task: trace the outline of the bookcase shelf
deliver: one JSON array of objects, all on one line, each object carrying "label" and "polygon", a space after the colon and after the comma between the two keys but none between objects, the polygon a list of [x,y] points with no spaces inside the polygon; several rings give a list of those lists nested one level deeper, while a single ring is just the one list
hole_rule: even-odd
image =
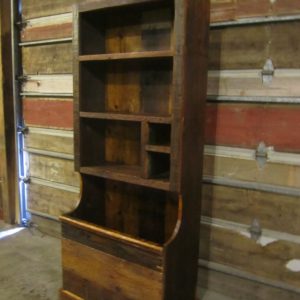
[{"label": "bookcase shelf", "polygon": [[173,51],[167,50],[163,50],[159,51],[154,51],[136,52],[118,53],[102,54],[84,55],[80,55],[79,57],[79,61],[106,61],[121,60],[125,60],[146,59],[167,58],[172,58],[173,56]]},{"label": "bookcase shelf", "polygon": [[110,120],[128,121],[137,122],[149,122],[157,124],[171,124],[171,117],[167,116],[142,115],[140,114],[112,113],[106,112],[102,113],[88,112],[80,112],[80,117],[89,119]]},{"label": "bookcase shelf", "polygon": [[82,174],[91,175],[107,179],[133,184],[168,191],[170,188],[170,183],[165,179],[158,180],[152,179],[145,179],[141,177],[141,171],[139,166],[117,165],[111,165],[107,164],[102,166],[87,167],[83,167],[79,169]]},{"label": "bookcase shelf", "polygon": [[74,123],[75,169],[81,175],[81,193],[79,205],[74,211],[61,217],[62,227],[63,288],[61,292],[61,300],[74,294],[74,299],[95,300],[99,299],[158,300],[194,300],[198,256],[203,150],[203,135],[207,74],[207,58],[209,11],[209,0],[93,0],[76,5],[74,9]]}]

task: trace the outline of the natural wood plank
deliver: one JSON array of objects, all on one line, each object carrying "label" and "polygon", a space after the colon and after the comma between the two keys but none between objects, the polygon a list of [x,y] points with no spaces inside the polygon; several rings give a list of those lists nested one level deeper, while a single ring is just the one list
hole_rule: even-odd
[{"label": "natural wood plank", "polygon": [[[91,299],[98,299],[99,295],[106,300],[114,298],[117,299],[161,299],[162,295],[162,273],[125,261],[119,258],[108,255],[104,253],[70,240],[65,239],[62,241],[63,261],[63,273],[64,289],[68,290],[81,297]],[[82,279],[86,283],[85,288],[81,288]]]},{"label": "natural wood plank", "polygon": [[233,158],[206,155],[204,159],[204,175],[212,177],[221,177],[245,181],[263,183],[290,187],[299,188],[300,184],[300,166],[274,163],[267,163],[264,167],[260,169],[256,161],[254,160],[239,159]]},{"label": "natural wood plank", "polygon": [[84,300],[83,298],[79,297],[74,294],[70,292],[65,290],[61,290],[60,293],[60,299],[63,300]]},{"label": "natural wood plank", "polygon": [[[263,67],[266,59],[271,58],[276,68],[297,68],[297,63],[299,54],[300,40],[297,35],[298,20],[293,22],[285,23],[253,25],[244,27],[228,27],[215,29],[211,30],[210,44],[209,63],[210,69],[258,69]],[[72,73],[70,57],[71,49],[71,43],[64,43],[62,44],[28,47],[23,48],[24,69],[26,73],[30,74],[57,73]],[[139,58],[146,58],[154,55],[157,57],[167,57],[172,56],[172,52],[166,51],[151,51],[148,53],[142,53],[130,54],[132,53],[92,55],[81,56],[83,61],[90,60],[109,60]],[[59,27],[57,32],[61,32]]]},{"label": "natural wood plank", "polygon": [[[241,18],[258,17],[276,15],[286,15],[297,14],[300,10],[299,3],[294,0],[278,0],[272,4],[269,0],[211,0],[211,22],[216,22],[232,20],[236,20]],[[23,0],[23,15],[25,19],[27,19],[45,16],[59,14],[71,11],[72,5],[74,3],[83,2],[76,0],[53,0],[44,0],[43,2],[36,0]]]},{"label": "natural wood plank", "polygon": [[146,145],[145,150],[149,152],[153,152],[162,153],[170,154],[171,153],[171,149],[170,146],[166,146],[152,145]]},{"label": "natural wood plank", "polygon": [[114,180],[120,181],[133,184],[137,184],[142,186],[165,190],[168,191],[170,188],[170,183],[166,180],[145,179],[141,178],[141,172],[140,167],[123,165],[121,166],[113,166],[115,165],[110,166],[106,165],[107,166],[88,167],[84,167],[80,168],[80,172],[86,174]]},{"label": "natural wood plank", "polygon": [[72,49],[70,43],[58,43],[60,44],[44,45],[40,46],[22,47],[22,56],[23,70],[24,74],[68,74],[72,73]]},{"label": "natural wood plank", "polygon": [[[299,110],[297,106],[279,105],[266,106],[262,104],[207,104],[206,129],[206,143],[251,148],[256,148],[262,140],[269,146],[273,146],[277,151],[300,152],[300,144],[297,133],[297,129],[299,126],[298,118]],[[72,118],[72,102],[64,101],[33,99],[27,98],[24,102],[24,108],[25,122],[31,125],[43,127],[44,126],[53,128],[57,127],[69,129],[73,129]],[[103,119],[142,121],[147,120],[157,123],[166,123],[170,121],[169,118],[145,116],[139,115],[114,114],[100,113],[81,113],[81,117],[89,117]]]},{"label": "natural wood plank", "polygon": [[270,29],[269,26],[263,25],[254,25],[256,26],[237,27],[228,27],[212,29],[210,32],[209,59],[209,70],[230,69],[257,69],[262,68],[266,60],[269,56],[268,49],[273,46],[269,44],[269,33]]},{"label": "natural wood plank", "polygon": [[[270,26],[270,35],[269,39],[271,44],[269,51],[269,56],[272,60],[275,68],[292,68],[299,69],[300,51],[300,38],[297,30],[296,29],[300,24],[300,22],[295,21],[293,22],[275,23]],[[298,7],[298,14],[300,11],[300,5],[298,1],[293,1]],[[280,1],[276,1],[276,3],[280,4]]]},{"label": "natural wood plank", "polygon": [[208,95],[213,96],[247,96],[251,97],[255,96],[266,97],[276,96],[283,97],[298,97],[300,90],[298,83],[300,75],[298,71],[286,70],[276,70],[272,81],[269,85],[264,85],[262,79],[261,70],[247,70],[235,71],[231,71],[218,71],[209,73],[208,88]]},{"label": "natural wood plank", "polygon": [[0,158],[1,162],[0,167],[0,196],[1,208],[3,208],[3,216],[6,223],[14,224],[18,219],[19,207],[18,202],[19,188],[17,155],[18,149],[16,138],[16,118],[13,81],[12,79],[14,70],[12,52],[13,54],[12,35],[13,35],[11,23],[12,11],[11,3],[3,0],[0,4],[0,29],[1,33],[0,48],[0,129]]},{"label": "natural wood plank", "polygon": [[99,230],[99,228],[95,228],[95,231],[89,228],[86,232],[87,227],[75,224],[79,228],[74,228],[74,222],[67,223],[70,219],[61,218],[63,219],[62,227],[63,237],[72,240],[108,254],[154,270],[155,271],[162,271],[162,256],[161,249],[155,245],[149,244],[145,242],[131,239],[122,235],[118,235],[116,232],[105,230]]},{"label": "natural wood plank", "polygon": [[25,147],[28,148],[38,149],[43,150],[50,151],[72,155],[74,153],[73,144],[73,137],[69,137],[57,135],[55,133],[51,134],[46,134],[41,132],[37,133],[38,132],[31,132],[29,129],[29,133],[25,136],[24,142],[25,140]]},{"label": "natural wood plank", "polygon": [[[275,70],[274,78],[270,85],[265,85],[262,83],[261,70],[245,70],[213,71],[209,72],[208,87],[208,96],[247,96],[252,97],[256,96],[265,97],[298,97],[300,93],[300,88],[298,84],[300,77],[300,72],[297,70],[283,70],[279,69]],[[45,76],[42,75],[38,76],[32,76],[28,81],[23,84],[23,92],[34,93],[72,93],[73,89],[72,80],[72,76],[67,75],[57,76],[59,75]],[[163,99],[168,98],[164,96]]]},{"label": "natural wood plank", "polygon": [[30,170],[30,176],[37,178],[39,178],[50,181],[64,184],[79,187],[79,178],[78,174],[74,170],[73,161],[66,160],[62,159],[30,154],[29,156]]},{"label": "natural wood plank", "polygon": [[22,3],[22,12],[24,19],[36,18],[39,17],[52,15],[64,13],[66,12],[70,12],[72,9],[72,5],[81,1],[83,0],[45,0],[41,1],[37,0],[24,0]]},{"label": "natural wood plank", "polygon": [[298,137],[298,133],[300,129],[299,117],[300,107],[296,106],[281,105],[245,104],[207,104],[206,131],[206,144],[212,144],[236,146],[247,148],[256,148],[260,142],[264,142],[269,146],[273,146],[276,151],[296,152],[300,152],[300,141]]},{"label": "natural wood plank", "polygon": [[300,244],[286,241],[278,239],[271,242],[264,246],[245,236],[238,231],[220,228],[215,226],[203,225],[201,226],[200,258],[206,260],[224,265],[230,266],[239,270],[247,272],[263,278],[274,280],[299,288],[300,286],[300,273],[289,270],[286,266],[290,261],[300,257]]},{"label": "natural wood plank", "polygon": [[137,52],[119,53],[101,54],[87,55],[83,55],[79,56],[79,61],[102,61],[119,60],[140,59],[169,58],[173,56],[173,52],[169,50],[162,51],[161,49],[161,51],[157,51]]},{"label": "natural wood plank", "polygon": [[202,208],[202,215],[210,217],[245,224],[250,226],[254,219],[258,219],[262,227],[262,228],[299,235],[300,233],[300,221],[298,217],[300,213],[300,194],[298,197],[285,195],[281,195],[265,192],[216,185],[204,184]]},{"label": "natural wood plank", "polygon": [[279,15],[280,15],[299,14],[300,10],[300,5],[299,1],[289,0],[278,0],[273,3],[273,10],[274,14]]},{"label": "natural wood plank", "polygon": [[87,118],[103,120],[117,120],[124,121],[141,122],[145,121],[154,123],[163,124],[170,124],[171,122],[171,117],[165,116],[146,115],[140,114],[111,113],[107,112],[108,113],[98,113],[84,112],[80,112],[80,117]]},{"label": "natural wood plank", "polygon": [[73,102],[60,99],[55,100],[49,99],[42,99],[44,100],[33,98],[25,98],[23,103],[24,115],[25,122],[27,125],[34,126],[51,128],[72,129],[73,127],[73,116],[72,112],[73,108]]},{"label": "natural wood plank", "polygon": [[68,38],[72,37],[72,23],[67,20],[62,20],[67,22],[55,24],[46,24],[39,26],[27,26],[21,30],[21,41],[23,42],[27,42],[44,40],[57,39],[64,38]]},{"label": "natural wood plank", "polygon": [[[217,300],[218,298],[209,297],[209,292],[214,291],[220,295],[220,300],[236,300],[240,299],[255,300],[272,300],[276,299],[289,300],[295,300],[299,299],[299,293],[298,293],[281,288],[270,286],[257,281],[253,281],[250,279],[242,278],[228,273],[215,271],[206,269],[207,268],[199,268],[198,285],[199,288],[205,289],[205,292],[198,291],[198,295],[199,299],[205,299]],[[257,277],[257,280],[260,280],[262,278]]]},{"label": "natural wood plank", "polygon": [[40,93],[45,94],[57,94],[55,93],[64,94],[73,94],[73,80],[72,75],[38,75],[40,76],[34,75],[36,76],[31,76],[23,83],[22,88],[22,92],[27,93],[31,93],[38,94]]},{"label": "natural wood plank", "polygon": [[34,211],[44,213],[53,216],[58,217],[63,214],[68,213],[74,210],[78,204],[79,200],[79,194],[72,192],[62,190],[33,183],[28,186],[28,208]]}]

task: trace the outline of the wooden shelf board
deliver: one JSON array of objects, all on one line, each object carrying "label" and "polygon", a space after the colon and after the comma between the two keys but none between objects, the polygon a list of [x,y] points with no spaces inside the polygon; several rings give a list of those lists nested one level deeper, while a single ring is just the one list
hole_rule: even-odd
[{"label": "wooden shelf board", "polygon": [[162,153],[169,154],[171,153],[171,149],[170,146],[158,145],[146,145],[145,148],[146,151],[151,152]]},{"label": "wooden shelf board", "polygon": [[154,123],[169,124],[171,123],[171,117],[167,116],[157,116],[142,114],[131,114],[121,113],[101,112],[80,112],[80,117],[85,118],[97,119],[108,120],[117,120],[124,121],[141,122],[146,121]]},{"label": "wooden shelf board", "polygon": [[169,191],[170,189],[170,182],[167,180],[147,179],[141,178],[141,170],[139,166],[117,165],[111,165],[107,164],[102,166],[84,167],[80,167],[80,173],[104,178],[128,183],[162,190]]},{"label": "wooden shelf board", "polygon": [[173,51],[169,50],[161,50],[159,51],[152,51],[138,52],[116,53],[99,54],[87,55],[80,55],[79,57],[79,61],[105,61],[122,60],[143,59],[165,58],[170,58],[174,55]]},{"label": "wooden shelf board", "polygon": [[163,250],[163,247],[156,243],[136,238],[130,236],[120,232],[113,230],[85,221],[69,216],[60,216],[60,220],[65,223],[69,224],[78,228],[86,230],[110,239],[119,241],[126,244],[132,246],[145,249],[149,251],[154,252],[161,255]]}]

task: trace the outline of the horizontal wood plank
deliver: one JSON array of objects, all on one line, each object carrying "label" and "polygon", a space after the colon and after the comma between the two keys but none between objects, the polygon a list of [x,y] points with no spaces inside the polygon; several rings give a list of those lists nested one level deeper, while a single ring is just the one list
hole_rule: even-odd
[{"label": "horizontal wood plank", "polygon": [[[297,0],[278,0],[273,3],[269,0],[211,0],[211,22],[216,22],[241,19],[241,18],[260,17],[266,16],[295,14],[300,12],[300,6]],[[23,18],[28,19],[71,12],[72,4],[83,2],[82,0],[46,0],[42,1],[36,0],[23,0]]]},{"label": "horizontal wood plank", "polygon": [[300,106],[271,105],[255,104],[251,105],[245,104],[207,104],[206,132],[206,144],[234,146],[249,148],[256,148],[260,142],[264,142],[269,146],[274,146],[276,151],[300,152],[300,141],[298,132],[300,131],[299,115],[300,113]]},{"label": "horizontal wood plank", "polygon": [[30,130],[29,128],[29,133],[26,135],[24,140],[25,142],[25,147],[28,148],[43,150],[66,154],[71,154],[71,156],[74,152],[73,137],[71,136],[67,136],[59,135],[59,130],[56,136],[56,132],[51,134],[47,133],[47,129],[45,129],[46,133],[42,131],[38,131]]},{"label": "horizontal wood plank", "polygon": [[36,0],[23,0],[22,3],[22,14],[24,19],[28,19],[46,16],[54,15],[69,12],[72,10],[72,5],[80,2],[80,0],[42,0],[44,1]]},{"label": "horizontal wood plank", "polygon": [[63,214],[71,212],[75,209],[79,201],[79,194],[61,190],[33,183],[28,186],[28,208],[33,211],[42,213],[57,217]]},{"label": "horizontal wood plank", "polygon": [[[242,278],[238,276],[229,274],[230,270],[228,273],[211,270],[201,267],[198,274],[198,298],[206,300],[218,300],[216,299],[233,300],[243,299],[248,300],[272,300],[276,299],[287,300],[295,300],[299,299],[299,293],[276,287],[262,283],[261,279],[258,276],[257,281],[246,278]],[[220,295],[219,298],[209,297],[210,292],[214,292]]]},{"label": "horizontal wood plank", "polygon": [[72,49],[70,43],[58,43],[60,44],[44,45],[40,46],[22,47],[22,54],[23,70],[24,74],[68,74],[72,73]]},{"label": "horizontal wood plank", "polygon": [[[300,234],[300,221],[298,217],[300,213],[300,195],[296,197],[285,195],[281,195],[265,192],[222,186],[208,184],[204,184],[203,189],[202,211],[202,215],[213,218],[225,220],[238,223],[242,223],[250,226],[254,219],[258,220],[263,229],[268,229],[298,235]],[[289,221],[293,219],[293,223]]]},{"label": "horizontal wood plank", "polygon": [[251,160],[209,155],[205,155],[204,160],[204,176],[225,178],[249,182],[253,182],[269,184],[286,187],[300,188],[300,167],[296,165],[292,165],[276,163],[268,163],[261,169],[255,160]]},{"label": "horizontal wood plank", "polygon": [[67,38],[72,37],[72,23],[67,20],[63,19],[62,22],[64,23],[49,24],[51,25],[45,24],[42,26],[28,26],[24,28],[21,32],[21,41],[23,42],[27,42],[45,40],[58,39],[63,38]]},{"label": "horizontal wood plank", "polygon": [[[300,21],[291,22],[233,27],[229,27],[219,28],[211,30],[210,35],[209,68],[212,70],[217,70],[261,69],[264,65],[267,59],[271,58],[275,68],[299,68],[298,62],[300,58],[300,39],[297,31]],[[72,44],[68,42],[66,43],[38,46],[23,47],[23,56],[24,72],[28,74],[72,73]],[[154,56],[171,56],[173,53],[167,51],[131,54],[111,54],[82,56],[81,60],[89,60],[128,59],[134,57],[144,58]],[[58,35],[51,38],[60,38],[65,31],[66,24],[61,24],[61,30],[56,23],[53,30]],[[52,31],[48,28],[38,27],[34,30],[40,31],[39,35],[43,36],[43,31],[50,32]]]},{"label": "horizontal wood plank", "polygon": [[56,100],[45,99],[41,100],[42,99],[25,98],[23,104],[24,102],[24,117],[26,125],[43,127],[47,127],[69,129],[73,127],[73,101],[68,101],[56,99]]},{"label": "horizontal wood plank", "polygon": [[30,172],[30,176],[37,178],[46,180],[67,185],[78,187],[79,185],[79,175],[74,170],[74,165],[73,161],[39,155],[29,154]]},{"label": "horizontal wood plank", "polygon": [[208,225],[201,225],[200,257],[201,259],[228,266],[253,274],[260,277],[288,284],[298,288],[300,287],[300,273],[293,271],[287,267],[288,263],[300,257],[300,245],[298,244],[281,240],[273,240],[266,244],[258,243],[246,236],[241,232]]},{"label": "horizontal wood plank", "polygon": [[[64,288],[81,297],[86,299],[88,294],[90,299],[97,299],[96,295],[102,294],[102,299],[121,299],[120,296],[130,299],[161,299],[162,295],[162,273],[128,262],[116,257],[111,256],[105,253],[69,240],[63,238],[62,245],[63,259],[62,263],[63,267],[63,284]],[[81,288],[81,282],[85,282],[85,288]]]},{"label": "horizontal wood plank", "polygon": [[[206,129],[206,144],[233,146],[248,148],[256,148],[260,142],[264,142],[269,146],[273,146],[276,151],[296,152],[300,152],[300,141],[298,137],[298,132],[300,129],[300,124],[298,121],[300,110],[300,106],[276,105],[250,104],[207,104]],[[24,102],[24,114],[26,124],[41,127],[73,129],[73,105],[71,101],[40,99],[26,98]],[[116,115],[116,119],[124,119],[127,115]],[[157,122],[164,122],[164,118],[157,118]],[[99,114],[100,118],[104,118],[107,114]],[[132,116],[133,120],[140,120],[140,118]],[[83,112],[81,116],[86,116]],[[95,113],[95,118],[99,115]]]},{"label": "horizontal wood plank", "polygon": [[[225,96],[228,98],[236,96],[243,97],[299,97],[300,91],[300,87],[298,83],[300,79],[300,70],[287,69],[285,70],[279,69],[275,70],[274,76],[272,82],[268,85],[263,84],[261,70],[234,70],[212,71],[208,73],[208,94],[210,97]],[[64,94],[69,95],[73,93],[73,86],[72,75],[35,75],[30,77],[23,85],[22,89],[23,93],[35,94],[39,93],[48,94]]]}]

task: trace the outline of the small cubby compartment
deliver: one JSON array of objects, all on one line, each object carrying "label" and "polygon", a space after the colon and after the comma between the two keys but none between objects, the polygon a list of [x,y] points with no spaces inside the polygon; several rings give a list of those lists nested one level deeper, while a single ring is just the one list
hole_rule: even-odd
[{"label": "small cubby compartment", "polygon": [[81,62],[80,65],[81,74],[80,79],[80,111],[87,112],[102,112],[140,114],[156,115],[167,116],[171,114],[172,106],[172,71],[173,63],[172,59],[166,58],[157,58],[153,61],[146,60],[144,61],[125,61]]},{"label": "small cubby compartment", "polygon": [[149,150],[147,154],[148,158],[148,166],[147,170],[148,174],[146,176],[149,178],[164,180],[169,180],[170,178],[170,154],[166,153],[150,152]]},{"label": "small cubby compartment", "polygon": [[166,146],[170,146],[171,142],[171,125],[169,124],[149,123],[149,138],[148,143],[149,145]]},{"label": "small cubby compartment", "polygon": [[80,46],[80,55],[115,53],[137,52],[161,50],[166,50],[171,48],[174,16],[174,6],[168,1],[160,1],[160,3],[144,4],[133,5],[94,11],[81,13],[79,22],[80,26],[79,40]]},{"label": "small cubby compartment", "polygon": [[178,216],[178,197],[172,193],[125,183],[109,180],[93,176],[82,175],[83,187],[81,203],[75,212],[69,216],[77,219],[100,226],[106,229],[119,232],[135,238],[152,242],[159,244],[163,244],[170,239],[175,228]]}]

